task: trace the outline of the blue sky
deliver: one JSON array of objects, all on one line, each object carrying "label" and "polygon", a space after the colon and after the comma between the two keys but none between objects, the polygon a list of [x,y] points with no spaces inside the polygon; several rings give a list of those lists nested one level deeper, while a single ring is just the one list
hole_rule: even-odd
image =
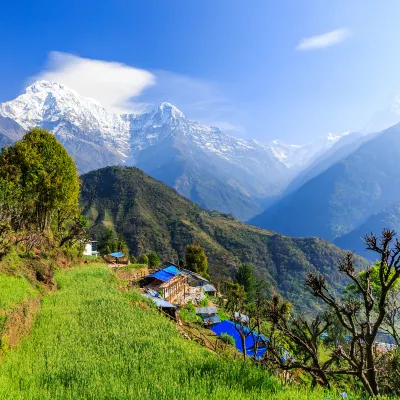
[{"label": "blue sky", "polygon": [[37,78],[57,78],[82,93],[96,98],[112,110],[140,111],[161,101],[171,101],[190,118],[225,128],[227,132],[236,136],[267,142],[276,138],[293,143],[306,143],[321,135],[361,129],[400,89],[400,23],[400,2],[396,0],[381,2],[369,0],[302,1],[176,0],[53,1],[43,0],[39,2],[5,2],[0,17],[2,52],[0,67],[0,101],[10,100],[18,95],[28,83]]}]

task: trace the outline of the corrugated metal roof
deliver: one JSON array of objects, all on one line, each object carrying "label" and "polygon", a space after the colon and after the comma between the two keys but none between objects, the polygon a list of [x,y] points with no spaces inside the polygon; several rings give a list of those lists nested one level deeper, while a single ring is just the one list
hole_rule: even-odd
[{"label": "corrugated metal roof", "polygon": [[201,308],[196,308],[196,314],[205,314],[209,315],[216,314],[217,312],[217,308],[215,307],[203,307]]},{"label": "corrugated metal roof", "polygon": [[203,290],[207,292],[215,292],[217,291],[215,287],[211,284],[207,284],[203,286]]},{"label": "corrugated metal roof", "polygon": [[201,276],[201,275],[189,270],[185,269],[182,268],[181,271],[182,274],[192,277],[194,279],[198,279],[200,281],[207,282],[209,281]]},{"label": "corrugated metal roof", "polygon": [[208,325],[213,325],[221,322],[220,317],[216,315],[215,316],[209,317],[204,319],[204,323]]},{"label": "corrugated metal roof", "polygon": [[247,323],[245,324],[249,323],[249,317],[246,315],[236,312],[234,314],[234,318],[236,321],[237,323],[239,320],[243,323]]},{"label": "corrugated metal roof", "polygon": [[166,308],[175,308],[177,307],[168,302],[162,298],[158,297],[154,297],[148,294],[144,294],[142,295],[152,300],[157,306],[157,307]]}]

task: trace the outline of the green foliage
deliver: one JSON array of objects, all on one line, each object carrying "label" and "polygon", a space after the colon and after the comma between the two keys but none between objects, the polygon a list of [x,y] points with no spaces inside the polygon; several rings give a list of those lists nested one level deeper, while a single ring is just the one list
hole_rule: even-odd
[{"label": "green foliage", "polygon": [[109,228],[105,228],[105,229],[102,233],[98,238],[98,251],[103,255],[109,254],[115,252],[123,252],[125,255],[130,254],[126,243],[122,236],[116,233],[113,229]]},{"label": "green foliage", "polygon": [[28,253],[37,248],[67,247],[78,246],[86,239],[86,220],[80,216],[79,202],[80,183],[76,167],[72,159],[63,147],[52,134],[42,129],[34,128],[19,141],[13,145],[2,149],[0,155],[0,256],[4,256],[9,251],[13,245],[18,244],[18,250],[22,253]]},{"label": "green foliage", "polygon": [[12,309],[16,305],[21,303],[27,299],[36,295],[37,295],[37,292],[27,280],[21,276],[11,276],[0,274],[0,311]]},{"label": "green foliage", "polygon": [[235,346],[235,338],[230,335],[226,333],[222,333],[219,337],[223,342],[230,345]]},{"label": "green foliage", "polygon": [[183,321],[188,322],[193,322],[191,323],[197,322],[201,320],[196,314],[196,308],[191,301],[189,303],[182,307],[181,306],[180,313],[180,317]]},{"label": "green foliage", "polygon": [[149,259],[147,255],[145,254],[141,254],[138,259],[138,263],[143,264],[144,264],[148,265],[149,263]]},{"label": "green foliage", "polygon": [[55,137],[46,130],[35,128],[26,134],[21,141],[15,143],[15,145],[3,148],[0,157],[0,177],[14,185],[20,189],[19,195],[23,203],[25,220],[33,223],[40,231],[44,231],[54,223],[59,230],[66,221],[77,216],[79,211],[78,205],[80,186],[76,167],[72,159]]},{"label": "green foliage", "polygon": [[226,309],[231,313],[236,312],[242,312],[243,310],[246,294],[243,286],[235,282],[226,282],[225,286],[224,291],[227,297]]},{"label": "green foliage", "polygon": [[132,264],[136,264],[137,262],[137,258],[136,257],[132,255],[130,258],[130,263]]},{"label": "green foliage", "polygon": [[246,301],[252,301],[254,297],[256,288],[256,282],[253,269],[250,265],[245,263],[240,265],[237,272],[235,276],[236,281],[243,287],[246,293]]},{"label": "green foliage", "polygon": [[145,268],[149,266],[147,264],[143,264],[135,263],[136,264],[131,264],[126,266],[120,267],[119,270],[124,271],[129,271],[137,269]]},{"label": "green foliage", "polygon": [[206,296],[204,299],[200,301],[199,305],[201,306],[199,307],[208,307],[209,303],[209,300]]},{"label": "green foliage", "polygon": [[197,244],[187,245],[186,249],[185,262],[186,268],[201,275],[202,276],[207,279],[210,279],[209,274],[209,270],[208,261],[203,248]]},{"label": "green foliage", "polygon": [[149,254],[148,255],[148,264],[150,268],[153,268],[160,265],[161,263],[161,261],[157,254],[158,253],[152,252]]}]

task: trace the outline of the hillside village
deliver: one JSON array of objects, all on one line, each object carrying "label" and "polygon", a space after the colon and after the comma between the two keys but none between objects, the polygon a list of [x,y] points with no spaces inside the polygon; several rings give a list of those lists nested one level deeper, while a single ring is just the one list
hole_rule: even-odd
[{"label": "hillside village", "polygon": [[[138,288],[140,294],[154,303],[161,312],[183,326],[189,322],[180,314],[180,310],[192,309],[195,313],[197,325],[210,330],[209,334],[214,334],[218,337],[228,335],[232,338],[231,343],[241,353],[260,359],[266,350],[268,341],[264,336],[249,328],[249,317],[235,310],[230,316],[224,306],[227,301],[226,296],[222,295],[210,281],[198,273],[169,262],[163,262],[151,269],[145,264],[129,265],[129,258],[119,251],[105,255],[104,260],[115,272],[118,278],[128,283],[130,287]],[[97,241],[92,240],[85,245],[83,256],[91,259],[98,256]]]}]

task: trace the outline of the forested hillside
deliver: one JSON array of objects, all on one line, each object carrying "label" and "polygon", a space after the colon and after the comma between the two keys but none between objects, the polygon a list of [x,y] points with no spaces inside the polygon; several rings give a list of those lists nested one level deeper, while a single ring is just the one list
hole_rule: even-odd
[{"label": "forested hillside", "polygon": [[338,287],[344,281],[337,272],[336,263],[344,252],[326,241],[315,238],[291,238],[244,224],[225,214],[205,210],[184,198],[163,184],[153,179],[135,167],[108,167],[82,175],[82,185],[81,200],[85,215],[89,218],[91,235],[100,240],[110,229],[121,235],[127,243],[132,254],[137,256],[143,252],[156,251],[162,258],[177,262],[183,258],[186,245],[195,242],[204,247],[209,258],[212,277],[218,281],[233,276],[240,262],[250,263],[256,270],[259,277],[265,278],[271,291],[276,289],[299,307],[306,307],[311,298],[306,291],[304,284],[306,272],[318,270],[329,275],[329,280]]}]

